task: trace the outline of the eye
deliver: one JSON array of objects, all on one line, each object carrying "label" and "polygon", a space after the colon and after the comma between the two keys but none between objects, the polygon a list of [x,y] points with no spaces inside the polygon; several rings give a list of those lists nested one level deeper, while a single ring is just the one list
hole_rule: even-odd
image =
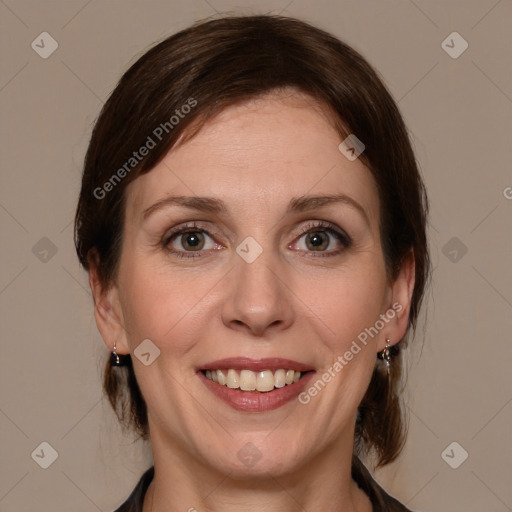
[{"label": "eye", "polygon": [[162,244],[166,250],[174,254],[179,257],[201,257],[203,251],[218,248],[218,244],[213,243],[207,244],[207,237],[214,242],[207,230],[200,228],[196,223],[186,225],[173,231],[166,236]]},{"label": "eye", "polygon": [[[305,244],[298,249],[308,254],[317,253],[312,257],[336,256],[351,246],[352,240],[345,232],[329,222],[323,221],[313,221],[305,226],[299,236],[298,241],[305,237]],[[214,242],[209,232],[194,222],[173,230],[167,234],[162,243],[165,250],[180,258],[191,258],[204,256],[204,252],[210,250],[217,250],[223,246]],[[288,247],[293,248],[296,242]],[[337,249],[331,247],[338,245]]]},{"label": "eye", "polygon": [[[299,236],[299,240],[304,239],[304,243],[300,249],[307,252],[315,252],[319,253],[313,257],[321,257],[338,255],[349,247],[352,242],[351,238],[343,231],[326,221],[314,221],[305,227]],[[338,245],[338,250],[332,247]],[[331,247],[331,250],[325,250]]]}]

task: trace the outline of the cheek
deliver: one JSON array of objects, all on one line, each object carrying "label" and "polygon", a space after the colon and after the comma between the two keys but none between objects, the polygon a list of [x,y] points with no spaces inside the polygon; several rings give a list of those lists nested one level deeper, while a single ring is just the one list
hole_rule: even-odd
[{"label": "cheek", "polygon": [[195,274],[186,271],[152,266],[147,260],[136,260],[126,261],[128,271],[124,273],[122,305],[125,324],[132,350],[144,339],[148,338],[160,348],[166,348],[162,355],[169,351],[175,353],[186,351],[192,342],[187,341],[191,336],[191,326],[201,326],[201,317],[204,323],[204,308],[207,303],[206,297],[218,279],[211,274]]},{"label": "cheek", "polygon": [[338,353],[348,344],[367,328],[374,325],[383,311],[385,301],[387,286],[385,271],[374,261],[372,265],[348,268],[342,271],[330,273],[328,280],[320,279],[303,284],[301,295],[308,298],[306,302],[323,322],[332,349],[336,348]]}]

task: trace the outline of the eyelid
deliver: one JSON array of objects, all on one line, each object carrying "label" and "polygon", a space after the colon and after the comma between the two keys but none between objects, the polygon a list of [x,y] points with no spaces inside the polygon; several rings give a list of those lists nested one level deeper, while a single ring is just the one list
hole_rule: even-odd
[{"label": "eyelid", "polygon": [[314,230],[314,229],[318,229],[320,231],[331,231],[343,236],[347,238],[347,242],[351,240],[348,234],[343,229],[339,227],[335,224],[328,221],[320,220],[312,220],[307,222],[305,226],[302,226],[299,232],[296,236],[301,236]]},{"label": "eyelid", "polygon": [[[209,231],[212,231],[203,226],[197,221],[191,221],[177,227],[173,228],[164,235],[162,239],[162,244],[165,246],[169,245],[172,239],[186,233],[191,232],[200,232],[204,233],[208,236],[213,239],[213,234]],[[188,252],[194,252],[192,251],[185,251]],[[206,252],[204,251],[197,251],[200,252]],[[184,252],[183,250],[178,252]]]}]

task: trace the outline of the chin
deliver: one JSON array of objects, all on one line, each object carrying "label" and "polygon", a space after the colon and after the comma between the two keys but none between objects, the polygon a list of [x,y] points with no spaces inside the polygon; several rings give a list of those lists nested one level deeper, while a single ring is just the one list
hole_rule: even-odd
[{"label": "chin", "polygon": [[268,439],[272,431],[268,431],[249,436],[245,434],[231,438],[227,449],[219,450],[223,453],[208,452],[208,463],[224,474],[229,474],[233,480],[268,480],[269,476],[277,477],[292,473],[304,464],[301,454],[293,449],[294,442],[281,438]]}]

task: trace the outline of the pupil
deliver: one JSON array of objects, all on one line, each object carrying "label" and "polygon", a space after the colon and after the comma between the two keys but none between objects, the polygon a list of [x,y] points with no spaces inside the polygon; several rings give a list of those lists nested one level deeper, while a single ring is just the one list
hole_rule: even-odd
[{"label": "pupil", "polygon": [[320,246],[324,243],[318,233],[315,233],[311,235],[310,241],[311,241],[313,246]]},{"label": "pupil", "polygon": [[198,245],[200,242],[200,241],[196,234],[188,234],[186,240],[187,245],[194,247]]}]

